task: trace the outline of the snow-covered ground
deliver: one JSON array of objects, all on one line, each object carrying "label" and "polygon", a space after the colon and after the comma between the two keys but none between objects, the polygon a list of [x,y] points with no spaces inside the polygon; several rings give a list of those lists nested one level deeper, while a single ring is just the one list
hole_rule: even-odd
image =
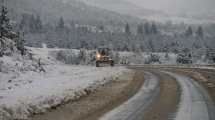
[{"label": "snow-covered ground", "polygon": [[192,79],[188,77],[172,73],[168,72],[164,72],[170,75],[176,79],[181,87],[182,93],[179,108],[177,112],[175,120],[214,120],[214,106],[212,101],[205,89]]},{"label": "snow-covered ground", "polygon": [[[130,71],[123,67],[109,67],[97,68],[91,65],[92,66],[71,65],[74,64],[81,64],[88,65],[92,63],[94,56],[94,51],[85,51],[84,56],[80,56],[80,50],[59,49],[55,48],[51,49],[46,48],[44,44],[44,48],[27,48],[31,54],[27,56],[23,57],[17,54],[13,54],[12,56],[8,56],[0,57],[0,120],[5,119],[12,119],[16,118],[21,119],[27,119],[29,115],[45,112],[48,109],[70,100],[75,100],[82,96],[83,96],[94,90],[99,86],[103,84],[112,80],[122,74]],[[150,59],[151,53],[145,53],[116,52],[115,58],[119,63],[125,60],[130,62],[130,64],[143,64]],[[170,64],[174,65],[176,60],[176,55],[171,53],[167,56],[163,53],[155,53],[159,56],[161,64]]]},{"label": "snow-covered ground", "polygon": [[[26,119],[32,114],[45,112],[46,110],[68,101],[71,100],[76,100],[82,96],[86,95],[90,92],[94,91],[97,87],[106,83],[118,77],[125,72],[129,72],[130,71],[123,67],[108,67],[98,68],[91,66],[67,65],[58,61],[49,54],[50,50],[46,48],[37,49],[35,48],[30,48],[33,55],[33,60],[14,55],[9,57],[3,56],[5,57],[0,58],[0,120],[15,119]],[[40,68],[37,61],[41,61],[41,66]]]},{"label": "snow-covered ground", "polygon": [[[129,64],[133,65],[144,64],[156,65],[160,64],[165,65],[178,65],[177,61],[177,57],[178,55],[174,53],[154,52],[124,52],[112,51],[112,56],[116,64]],[[95,50],[84,50],[83,56],[81,56],[85,59],[81,61],[80,58],[81,54],[80,50],[74,49],[61,49],[55,48],[49,49],[45,48],[41,49],[37,48],[30,48],[32,51],[32,53],[37,53],[39,52],[43,54],[43,56],[51,55],[53,57],[64,63],[69,64],[79,64],[90,65],[94,64],[95,60]],[[209,63],[209,61],[205,58],[204,54],[203,56],[199,55],[201,56],[196,57],[198,56],[193,57],[192,60],[194,65],[208,65]],[[61,58],[58,57],[60,56]]]},{"label": "snow-covered ground", "polygon": [[[127,61],[131,64],[157,64],[174,65],[178,63],[176,63],[177,55],[173,53],[167,53],[169,54],[163,53],[159,53],[143,52],[139,53],[129,52],[119,52],[119,57],[121,61],[125,59]],[[156,56],[159,60],[159,62],[154,61],[152,57],[151,57],[152,55]]]},{"label": "snow-covered ground", "polygon": [[138,120],[141,118],[144,111],[149,105],[153,100],[155,97],[159,92],[159,81],[157,77],[151,73],[146,72],[145,75],[145,82],[144,84],[138,92],[137,94],[127,101],[118,107],[102,116],[99,120]]}]

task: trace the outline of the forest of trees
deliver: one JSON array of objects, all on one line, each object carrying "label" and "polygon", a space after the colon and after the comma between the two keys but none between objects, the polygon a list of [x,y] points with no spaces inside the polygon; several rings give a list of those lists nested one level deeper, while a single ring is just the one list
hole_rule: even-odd
[{"label": "forest of trees", "polygon": [[58,18],[55,23],[46,23],[42,21],[39,14],[35,15],[31,14],[23,14],[21,20],[17,26],[16,29],[23,31],[26,35],[25,37],[26,41],[26,45],[31,46],[40,47],[41,43],[45,43],[51,48],[55,47],[64,48],[73,48],[78,49],[82,48],[89,49],[95,49],[100,46],[106,46],[110,47],[114,50],[121,51],[141,51],[164,52],[162,51],[178,52],[184,49],[189,49],[210,48],[214,43],[210,44],[214,37],[205,35],[205,31],[201,25],[197,26],[189,25],[191,26],[186,25],[180,32],[175,32],[171,31],[167,33],[163,28],[167,27],[158,23],[154,22],[145,21],[136,25],[125,23],[123,28],[118,26],[115,27],[101,24],[93,26],[94,25],[86,25],[78,23],[65,21],[63,17]]},{"label": "forest of trees", "polygon": [[[21,14],[12,25],[17,34],[19,39],[14,41],[18,44],[24,44],[28,46],[41,47],[41,43],[46,43],[48,47],[52,48],[56,47],[61,48],[71,48],[78,49],[82,48],[89,49],[95,49],[101,46],[107,46],[114,50],[119,51],[127,51],[160,52],[179,52],[185,49],[193,50],[197,49],[206,48],[213,48],[215,45],[215,36],[213,31],[215,31],[215,25],[209,24],[204,25],[179,23],[175,24],[170,21],[163,23],[152,21],[143,20],[138,22],[124,21],[116,20],[118,21],[110,20],[107,25],[104,21],[97,22],[94,24],[78,21],[71,19],[66,18],[57,14],[55,19],[50,20],[44,20],[44,16],[38,13],[25,12]],[[17,41],[21,38],[21,42]],[[24,47],[16,47],[20,49]]]}]

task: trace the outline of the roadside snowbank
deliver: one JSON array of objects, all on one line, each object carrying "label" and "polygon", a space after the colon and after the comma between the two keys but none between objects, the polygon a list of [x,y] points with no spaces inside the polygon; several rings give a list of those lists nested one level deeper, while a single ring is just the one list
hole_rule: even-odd
[{"label": "roadside snowbank", "polygon": [[[58,61],[49,54],[51,51],[45,48],[40,49],[32,48],[32,52],[33,56],[32,60],[19,56],[14,55],[9,57],[7,56],[0,58],[0,120],[22,119],[26,119],[33,114],[42,113],[63,103],[70,101],[79,99],[82,96],[84,96],[96,90],[96,88],[118,77],[126,72],[129,72],[129,70],[123,67],[110,67],[98,68],[90,66],[81,66],[67,65],[62,63]],[[42,61],[41,62],[41,66],[46,72],[38,70],[38,60]]]},{"label": "roadside snowbank", "polygon": [[8,81],[8,83],[1,84],[0,89],[0,118],[15,119],[13,118],[23,119],[27,119],[28,116],[37,113],[45,112],[48,109],[70,100],[75,100],[82,96],[83,96],[95,90],[99,86],[104,84],[114,79],[127,70],[121,67],[109,68],[111,67],[105,68],[86,67],[80,66],[60,66],[56,65],[54,66],[49,66],[46,70],[50,72],[44,73],[38,73],[30,71],[27,72],[14,79],[10,79],[6,80],[6,79],[0,81]]}]

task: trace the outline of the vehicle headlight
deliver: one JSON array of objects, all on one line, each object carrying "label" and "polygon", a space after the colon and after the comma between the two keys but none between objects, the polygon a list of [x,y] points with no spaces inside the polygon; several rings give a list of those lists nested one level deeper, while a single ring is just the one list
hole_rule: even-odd
[{"label": "vehicle headlight", "polygon": [[98,53],[96,57],[99,59],[101,58],[101,55],[99,54]]}]

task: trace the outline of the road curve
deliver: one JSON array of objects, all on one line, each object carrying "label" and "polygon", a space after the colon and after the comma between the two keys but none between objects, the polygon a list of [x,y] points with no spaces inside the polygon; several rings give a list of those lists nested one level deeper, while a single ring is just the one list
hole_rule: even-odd
[{"label": "road curve", "polygon": [[[190,78],[191,75],[171,69],[151,68],[140,68],[134,67],[133,69],[139,71],[135,74],[133,82],[119,82],[113,84],[109,86],[103,87],[97,93],[90,95],[82,100],[75,103],[68,104],[57,109],[49,113],[44,116],[38,116],[33,120],[54,120],[53,119],[59,120],[58,117],[67,120],[71,119],[74,120],[83,120],[82,118],[89,120],[97,120],[99,117],[99,120],[215,120],[215,106],[208,93],[202,86],[193,79]],[[134,91],[129,98],[130,98],[127,102],[123,102],[128,99],[118,102],[112,106],[110,104],[112,104],[111,100],[114,99],[117,101],[120,99],[113,97],[113,92],[119,98],[127,95],[120,95],[122,94],[131,92],[130,90]],[[135,90],[129,89],[134,87],[136,86]],[[128,87],[123,87],[124,85],[128,86]],[[124,88],[127,90],[124,92]],[[108,96],[108,102],[106,96]],[[119,107],[113,108],[119,105]],[[111,106],[110,109],[107,106]],[[109,110],[113,109],[111,112]],[[142,84],[144,80],[144,84]],[[90,109],[86,111],[86,109]],[[118,91],[123,90],[120,92]],[[108,113],[105,112],[109,111]]]},{"label": "road curve", "polygon": [[[215,108],[214,104],[206,90],[194,80],[187,76],[185,76],[170,72],[155,70],[156,71],[162,74],[164,74],[173,78],[177,81],[181,91],[181,95],[179,97],[180,101],[176,112],[174,117],[170,119],[177,120],[215,120]],[[100,118],[100,120],[143,120],[146,112],[150,107],[150,106],[154,104],[154,100],[156,101],[158,95],[161,94],[160,87],[161,87],[159,83],[164,80],[165,82],[165,79],[160,78],[154,74],[150,72],[146,72],[145,77],[145,83],[137,94],[129,100],[117,108],[107,113]]]},{"label": "road curve", "polygon": [[204,88],[200,86],[197,82],[190,78],[186,76],[180,75],[174,73],[168,72],[164,72],[173,77],[175,77],[181,88],[182,92],[179,108],[177,113],[176,116],[175,120],[215,120],[214,113],[214,105],[208,94],[204,89]]},{"label": "road curve", "polygon": [[145,75],[145,82],[144,84],[137,94],[129,100],[117,108],[111,111],[100,118],[100,120],[141,120],[143,116],[142,117],[143,112],[152,102],[156,95],[157,96],[159,92],[159,79],[154,75],[152,73],[146,72]]}]

